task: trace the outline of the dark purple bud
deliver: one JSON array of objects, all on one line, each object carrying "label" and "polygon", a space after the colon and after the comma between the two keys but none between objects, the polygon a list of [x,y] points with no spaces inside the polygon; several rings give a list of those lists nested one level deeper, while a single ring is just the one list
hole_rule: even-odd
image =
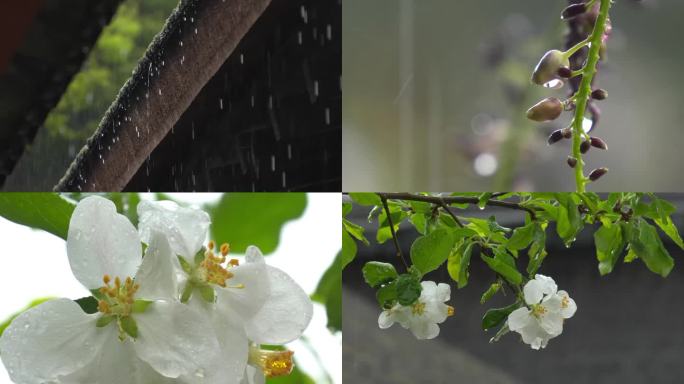
[{"label": "dark purple bud", "polygon": [[569,59],[565,56],[564,52],[557,50],[551,50],[545,54],[534,69],[532,77],[532,82],[539,85],[545,85],[558,77],[557,71],[562,67],[569,67],[570,65]]},{"label": "dark purple bud", "polygon": [[540,101],[532,107],[527,111],[527,116],[530,120],[541,122],[550,121],[554,120],[559,117],[563,110],[563,103],[559,99],[554,97],[550,97]]},{"label": "dark purple bud", "polygon": [[597,100],[605,100],[608,96],[608,94],[606,90],[602,89],[597,89],[593,91],[592,91],[591,95],[592,99]]},{"label": "dark purple bud", "polygon": [[567,164],[572,168],[576,168],[575,167],[577,164],[577,159],[571,156],[568,156],[567,160]]},{"label": "dark purple bud", "polygon": [[560,67],[557,72],[557,75],[562,78],[567,78],[565,79],[572,77],[572,71],[569,67],[563,66],[564,67]]},{"label": "dark purple bud", "polygon": [[561,19],[564,20],[570,19],[575,17],[586,12],[587,9],[585,4],[584,3],[580,3],[578,4],[573,4],[567,7],[563,10],[561,15]]},{"label": "dark purple bud", "polygon": [[589,178],[592,181],[596,181],[608,172],[608,168],[602,167],[594,170],[590,173]]},{"label": "dark purple bud", "polygon": [[601,149],[606,150],[608,149],[607,144],[601,139],[597,137],[591,137],[590,140],[591,146]]},{"label": "dark purple bud", "polygon": [[561,130],[562,132],[563,138],[567,139],[571,139],[572,137],[572,130],[570,127],[566,127]]},{"label": "dark purple bud", "polygon": [[580,147],[580,151],[582,154],[586,154],[589,150],[591,146],[591,144],[589,141],[585,140],[581,143]]},{"label": "dark purple bud", "polygon": [[563,139],[563,135],[562,130],[559,129],[552,132],[547,141],[549,145],[551,145]]}]

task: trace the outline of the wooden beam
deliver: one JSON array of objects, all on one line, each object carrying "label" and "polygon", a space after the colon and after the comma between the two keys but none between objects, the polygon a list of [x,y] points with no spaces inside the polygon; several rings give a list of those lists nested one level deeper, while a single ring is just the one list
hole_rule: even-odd
[{"label": "wooden beam", "polygon": [[77,156],[65,175],[55,187],[56,191],[121,191],[153,150],[172,128],[200,91],[230,55],[243,37],[269,4],[271,0],[189,0],[182,2],[170,17],[162,31],[156,36],[147,52],[106,113],[97,130]]}]

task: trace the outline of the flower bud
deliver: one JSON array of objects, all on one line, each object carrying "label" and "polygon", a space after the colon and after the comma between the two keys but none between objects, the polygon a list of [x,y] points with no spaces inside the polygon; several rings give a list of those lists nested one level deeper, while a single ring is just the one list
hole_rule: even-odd
[{"label": "flower bud", "polygon": [[570,65],[569,59],[565,56],[564,52],[557,50],[551,50],[544,55],[535,68],[532,77],[532,82],[539,85],[545,85],[553,80],[558,79],[558,70],[562,67],[569,67]]},{"label": "flower bud", "polygon": [[594,170],[590,173],[589,178],[592,181],[596,181],[608,172],[608,168],[602,167]]},{"label": "flower bud", "polygon": [[581,143],[580,147],[580,151],[582,154],[586,154],[589,150],[591,146],[591,144],[589,141],[585,140]]},{"label": "flower bud", "polygon": [[573,134],[572,130],[570,127],[566,127],[561,130],[564,139],[571,139]]},{"label": "flower bud", "polygon": [[564,137],[561,129],[552,132],[547,141],[549,145],[551,145],[563,139]]},{"label": "flower bud", "polygon": [[606,150],[608,149],[607,144],[601,139],[597,137],[591,137],[590,140],[591,146],[601,149]]},{"label": "flower bud", "polygon": [[562,78],[571,78],[572,76],[572,71],[569,67],[563,66],[557,70],[557,75]]},{"label": "flower bud", "polygon": [[602,89],[597,89],[593,91],[592,90],[591,97],[592,99],[597,100],[603,100],[607,98],[608,96],[608,94],[606,90]]},{"label": "flower bud", "polygon": [[563,20],[567,20],[575,17],[586,12],[587,8],[586,9],[586,4],[582,3],[578,3],[580,4],[573,4],[567,7],[562,11],[561,15],[561,19]]},{"label": "flower bud", "polygon": [[559,117],[563,110],[563,103],[559,99],[554,97],[550,97],[543,100],[539,102],[532,107],[527,111],[527,117],[531,120],[541,122],[549,121],[554,120]]},{"label": "flower bud", "polygon": [[567,163],[571,168],[575,168],[575,165],[576,167],[578,161],[577,160],[575,157],[570,156],[569,155],[567,159]]}]

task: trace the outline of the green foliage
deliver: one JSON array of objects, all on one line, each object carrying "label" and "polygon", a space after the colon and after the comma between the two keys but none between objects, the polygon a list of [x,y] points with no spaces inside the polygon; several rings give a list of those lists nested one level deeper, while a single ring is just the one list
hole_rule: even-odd
[{"label": "green foliage", "polygon": [[285,223],[301,216],[307,204],[306,194],[300,193],[229,193],[224,195],[218,203],[206,207],[213,220],[211,228],[213,238],[220,243],[224,241],[230,243],[232,252],[244,253],[247,247],[252,244],[258,246],[264,254],[272,253],[278,246],[281,231]]},{"label": "green foliage", "polygon": [[453,249],[448,258],[447,269],[450,276],[455,282],[456,280],[459,289],[465,287],[468,281],[468,271],[473,247],[473,243],[466,241],[462,241],[458,246]]},{"label": "green foliage", "polygon": [[0,195],[0,215],[13,222],[49,232],[63,239],[67,237],[69,222],[72,214],[75,208],[74,204],[66,200],[57,194],[53,193],[4,193]]},{"label": "green foliage", "polygon": [[611,272],[625,246],[625,241],[623,237],[621,225],[608,223],[608,225],[602,225],[594,234],[597,256],[599,263],[598,267],[601,275],[607,274]]},{"label": "green foliage", "polygon": [[374,262],[367,262],[362,269],[363,276],[367,284],[373,288],[386,284],[396,279],[398,275],[393,265],[388,263]]},{"label": "green foliage", "polygon": [[319,282],[314,294],[312,296],[313,300],[325,305],[328,321],[327,326],[333,332],[342,331],[342,295],[341,291],[342,281],[342,267],[343,259],[342,252],[339,252],[332,265],[326,271]]},{"label": "green foliage", "polygon": [[454,241],[451,231],[444,228],[440,228],[423,237],[418,238],[412,245],[410,255],[413,263],[424,275],[436,269],[446,261],[453,247]]},{"label": "green foliage", "polygon": [[523,304],[518,301],[508,306],[503,308],[494,308],[487,311],[483,317],[482,322],[482,326],[483,330],[487,330],[498,326],[502,324],[509,314],[522,305]]},{"label": "green foliage", "polygon": [[375,193],[349,193],[350,198],[355,202],[360,205],[365,206],[374,206],[382,204],[380,197]]}]

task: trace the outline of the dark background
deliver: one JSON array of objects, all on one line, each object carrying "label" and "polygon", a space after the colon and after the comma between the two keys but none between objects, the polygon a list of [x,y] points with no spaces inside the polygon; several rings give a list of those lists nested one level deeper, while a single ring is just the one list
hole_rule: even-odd
[{"label": "dark background", "polygon": [[[545,350],[535,351],[521,341],[518,333],[510,333],[496,343],[488,343],[495,331],[484,332],[481,328],[481,317],[488,308],[510,305],[510,299],[498,294],[484,306],[479,303],[480,297],[492,281],[492,274],[477,255],[473,255],[469,284],[460,291],[452,284],[451,304],[455,309],[455,315],[440,325],[441,333],[435,340],[416,340],[412,334],[397,324],[385,331],[377,327],[378,308],[374,293],[363,280],[360,267],[369,260],[389,261],[400,269],[391,241],[379,246],[372,239],[370,248],[360,244],[356,260],[346,268],[343,274],[343,327],[345,331],[343,346],[344,377],[351,382],[376,383],[618,383],[678,383],[684,381],[684,365],[681,358],[684,353],[684,326],[681,294],[684,290],[683,252],[664,238],[666,246],[675,260],[675,268],[666,279],[651,273],[639,259],[629,264],[619,262],[611,274],[600,278],[593,243],[593,228],[587,227],[581,233],[576,243],[568,250],[563,246],[552,228],[547,229],[549,253],[539,272],[554,278],[560,289],[567,290],[579,307],[575,316],[565,322],[563,335],[551,340]],[[496,215],[501,225],[512,227],[522,225],[522,213],[487,208],[483,213],[476,210],[462,215],[483,216]],[[355,223],[367,226],[367,238],[374,239],[375,231],[368,225],[363,207],[355,206],[349,218]],[[405,255],[418,232],[407,225],[398,232]],[[662,196],[678,205],[679,210],[673,220],[680,229],[684,223],[682,212],[684,196]],[[445,269],[441,268],[427,276],[425,280],[452,283]]]}]

